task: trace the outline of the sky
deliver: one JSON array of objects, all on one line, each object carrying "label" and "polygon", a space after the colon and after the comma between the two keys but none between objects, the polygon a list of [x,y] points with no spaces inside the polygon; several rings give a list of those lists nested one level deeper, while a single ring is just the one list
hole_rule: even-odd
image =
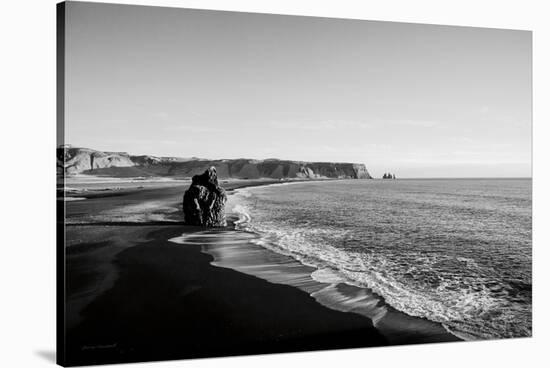
[{"label": "sky", "polygon": [[531,32],[523,31],[243,13],[92,3],[69,2],[66,11],[65,48],[65,142],[78,147],[162,156],[221,158],[275,158],[296,160],[364,163],[371,174],[378,176],[389,171],[400,177],[531,177],[531,44]]}]

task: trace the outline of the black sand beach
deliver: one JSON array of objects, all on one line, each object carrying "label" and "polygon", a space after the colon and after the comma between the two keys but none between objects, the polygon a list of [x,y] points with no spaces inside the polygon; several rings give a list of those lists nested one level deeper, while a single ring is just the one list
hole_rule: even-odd
[{"label": "black sand beach", "polygon": [[[68,224],[66,228],[66,361],[68,365],[79,365],[222,356],[392,345],[374,326],[371,320],[356,313],[343,312],[325,307],[306,292],[294,287],[274,283],[230,269],[212,265],[213,257],[202,252],[200,246],[177,244],[168,240],[187,232],[194,233],[204,229],[182,226],[180,211],[164,211],[171,206],[178,208],[185,187],[180,185],[155,188],[128,189],[115,193],[106,190],[102,195],[95,192],[83,200],[65,203]],[[155,203],[168,221],[117,221],[119,208],[140,211],[142,203]],[[415,338],[408,338],[407,343],[460,340],[451,334],[438,332],[431,340],[421,333]],[[266,182],[243,182],[223,184],[229,191],[242,186],[266,184]],[[106,220],[91,216],[100,212],[115,214]]]}]

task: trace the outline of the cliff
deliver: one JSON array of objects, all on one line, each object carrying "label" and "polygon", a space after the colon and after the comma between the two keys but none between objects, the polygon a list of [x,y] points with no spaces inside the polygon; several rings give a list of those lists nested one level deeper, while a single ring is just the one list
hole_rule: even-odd
[{"label": "cliff", "polygon": [[103,152],[85,148],[66,148],[57,148],[57,164],[58,168],[64,168],[66,174],[72,174],[104,168],[113,167],[130,167],[136,165],[127,153],[119,152]]},{"label": "cliff", "polygon": [[364,164],[352,163],[308,162],[272,159],[261,160],[247,159],[232,159],[212,160],[196,158],[159,157],[144,155],[134,156],[124,152],[105,152],[84,148],[66,147],[57,149],[57,169],[59,174],[71,175],[81,173],[102,176],[125,177],[139,177],[158,176],[188,178],[202,173],[212,166],[216,166],[218,179],[235,178],[246,179],[269,178],[279,179],[288,178],[339,178],[370,179],[371,177]]}]

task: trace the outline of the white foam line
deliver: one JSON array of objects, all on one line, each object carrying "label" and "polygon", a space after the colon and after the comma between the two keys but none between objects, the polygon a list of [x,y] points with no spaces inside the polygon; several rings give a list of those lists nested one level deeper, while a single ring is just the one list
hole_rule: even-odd
[{"label": "white foam line", "polygon": [[64,197],[64,201],[68,202],[71,201],[76,201],[85,200],[88,198],[82,197]]}]

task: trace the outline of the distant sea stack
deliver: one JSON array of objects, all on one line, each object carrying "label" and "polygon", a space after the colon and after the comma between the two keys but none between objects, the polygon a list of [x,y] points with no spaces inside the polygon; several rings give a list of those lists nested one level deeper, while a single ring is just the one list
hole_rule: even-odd
[{"label": "distant sea stack", "polygon": [[224,189],[219,186],[215,167],[211,167],[202,174],[193,176],[191,185],[184,195],[183,200],[183,211],[186,225],[191,225],[209,227],[220,227],[226,225],[225,212],[225,205],[227,197]]},{"label": "distant sea stack", "polygon": [[124,177],[167,177],[188,178],[202,173],[210,167],[215,166],[217,170],[217,177],[221,179],[231,178],[246,179],[268,178],[273,179],[310,178],[372,179],[364,164],[354,163],[310,162],[273,159],[260,160],[248,159],[232,159],[212,160],[197,158],[160,157],[145,155],[134,156],[124,152],[106,152],[83,148],[65,146],[57,148],[57,170],[60,175],[88,174],[101,176]]}]

